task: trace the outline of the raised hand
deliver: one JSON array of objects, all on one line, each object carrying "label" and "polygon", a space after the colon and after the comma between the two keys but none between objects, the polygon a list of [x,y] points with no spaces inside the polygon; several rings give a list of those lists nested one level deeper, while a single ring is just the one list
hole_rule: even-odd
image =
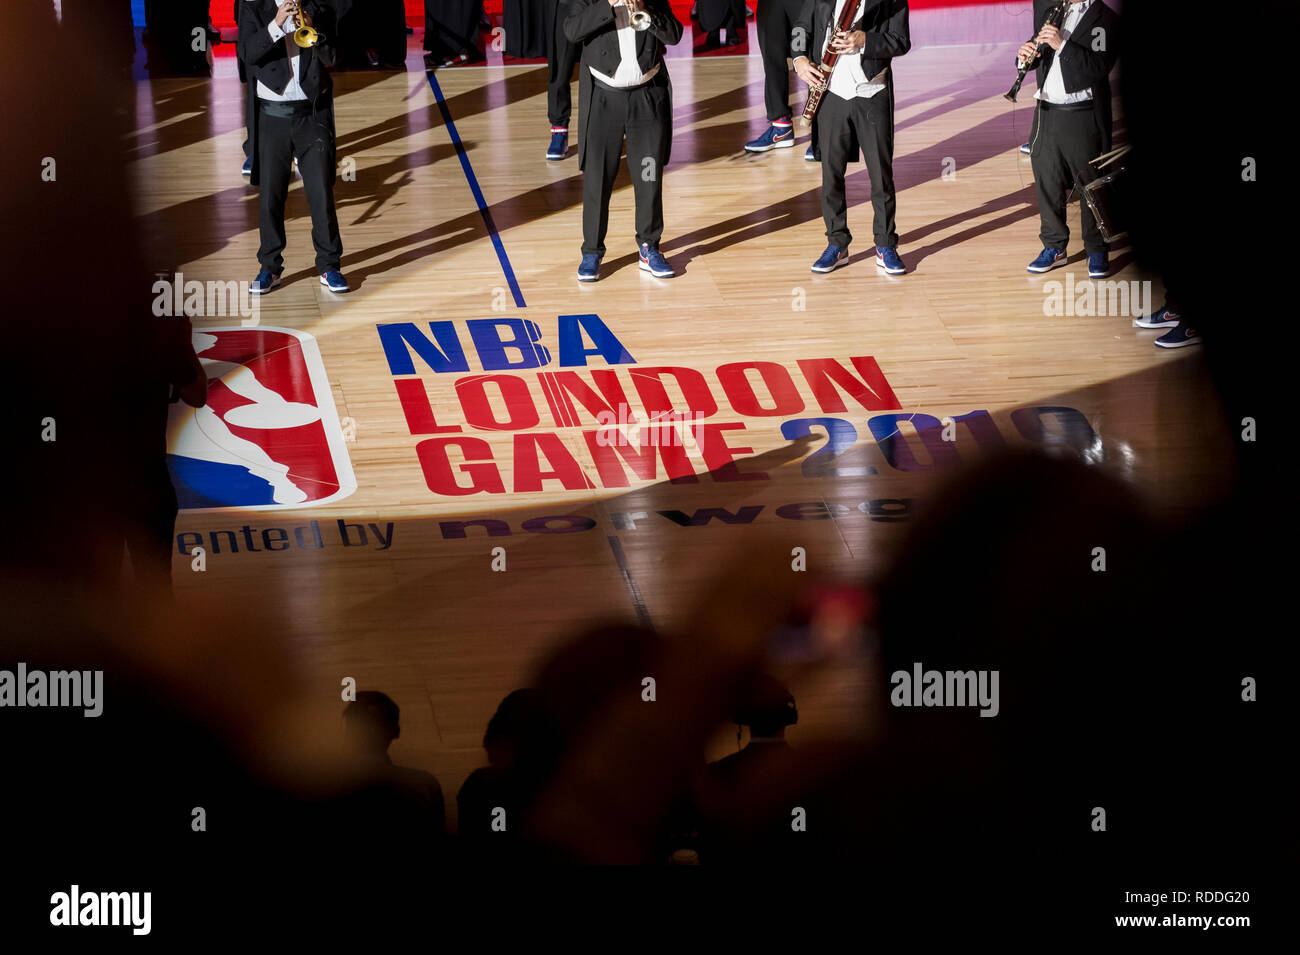
[{"label": "raised hand", "polygon": [[297,6],[295,0],[288,0],[279,7],[275,19],[275,24],[283,30],[287,21],[297,13]]}]

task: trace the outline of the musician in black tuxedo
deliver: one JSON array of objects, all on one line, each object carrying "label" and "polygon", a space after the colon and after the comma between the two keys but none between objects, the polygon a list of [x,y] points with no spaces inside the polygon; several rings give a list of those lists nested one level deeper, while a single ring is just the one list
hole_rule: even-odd
[{"label": "musician in black tuxedo", "polygon": [[[870,174],[877,265],[889,274],[901,274],[906,270],[897,252],[896,199],[893,172],[894,126],[894,87],[892,61],[910,50],[909,10],[907,0],[806,0],[792,33],[791,49],[807,51],[795,58],[794,69],[810,87],[826,81],[820,67],[826,53],[833,49],[839,53],[817,115],[817,131],[822,159],[823,186],[822,207],[829,246],[811,267],[815,273],[829,272],[848,262],[848,247],[852,238],[848,228],[845,182],[846,165],[862,154]],[[858,4],[850,29],[841,35],[836,28],[846,2]]]},{"label": "musician in black tuxedo", "polygon": [[664,57],[665,48],[680,41],[683,31],[667,0],[641,0],[650,20],[647,30],[633,29],[628,8],[621,0],[570,0],[564,26],[569,42],[581,43],[579,164],[584,173],[582,261],[579,268],[579,281],[595,281],[599,276],[599,261],[604,256],[610,198],[625,142],[636,207],[636,233],[641,269],[660,278],[675,274],[658,249],[663,230],[662,182],[671,149],[671,89]]},{"label": "musician in black tuxedo", "polygon": [[[293,161],[296,157],[312,216],[312,237],[321,284],[336,293],[350,290],[340,271],[342,248],[333,194],[336,171],[336,146],[331,78],[327,68],[336,60],[337,16],[334,8],[321,0],[293,0],[244,0],[245,8],[239,20],[240,44],[250,84],[255,90],[251,183],[260,186],[260,271],[250,291],[263,295],[279,284],[285,244],[284,213]],[[294,43],[293,34],[301,26],[315,27],[321,38],[317,45],[301,49]]]},{"label": "musician in black tuxedo", "polygon": [[[1065,263],[1069,231],[1066,219],[1066,204],[1071,188],[1081,189],[1101,175],[1089,161],[1112,149],[1112,108],[1109,75],[1117,61],[1119,50],[1118,16],[1101,0],[1074,0],[1068,3],[1061,28],[1045,25],[1049,12],[1059,4],[1051,0],[1034,0],[1034,14],[1038,35],[1018,50],[1018,62],[1032,62],[1040,43],[1048,47],[1037,64],[1036,125],[1031,142],[1031,157],[1040,212],[1042,251],[1027,269],[1040,274]],[[1109,273],[1107,245],[1086,202],[1081,202],[1081,225],[1091,278],[1105,278]]]}]

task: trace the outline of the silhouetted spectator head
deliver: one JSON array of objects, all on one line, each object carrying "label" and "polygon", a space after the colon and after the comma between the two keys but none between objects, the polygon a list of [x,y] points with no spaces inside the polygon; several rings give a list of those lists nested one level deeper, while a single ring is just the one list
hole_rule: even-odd
[{"label": "silhouetted spectator head", "polygon": [[487,751],[489,762],[494,768],[507,768],[514,760],[517,751],[526,737],[537,730],[541,714],[541,707],[537,691],[527,688],[513,691],[503,699],[487,726],[483,740],[483,747]]},{"label": "silhouetted spectator head", "polygon": [[400,736],[399,707],[390,697],[380,691],[358,691],[355,701],[348,704],[343,713],[344,724],[349,737],[358,749],[370,753],[385,754],[392,741]]},{"label": "silhouetted spectator head", "polygon": [[774,737],[783,735],[785,727],[793,725],[798,721],[798,715],[794,698],[784,684],[767,674],[762,674],[755,679],[733,711],[733,722],[750,728],[753,737]]}]

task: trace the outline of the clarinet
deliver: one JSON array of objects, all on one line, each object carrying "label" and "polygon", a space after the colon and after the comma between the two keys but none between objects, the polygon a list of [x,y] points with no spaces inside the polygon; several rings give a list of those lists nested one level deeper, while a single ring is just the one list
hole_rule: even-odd
[{"label": "clarinet", "polygon": [[[801,117],[801,124],[805,127],[810,126],[813,118],[819,107],[823,97],[829,86],[830,75],[840,54],[829,47],[818,69],[826,76],[821,86],[810,87],[807,101]],[[853,18],[859,4],[859,0],[846,0],[833,36],[848,33],[854,22]]]},{"label": "clarinet", "polygon": [[[1020,66],[1016,81],[1008,93],[1004,94],[1004,98],[1011,102],[1016,102],[1018,93],[1030,69],[1034,67],[1048,48],[1048,44],[1044,43],[1039,45],[1035,56],[1029,61]],[[1064,0],[1050,9],[1043,26],[1052,26],[1059,29],[1063,21],[1068,4],[1067,0]],[[1039,33],[1035,32],[1029,39],[1031,43]]]}]

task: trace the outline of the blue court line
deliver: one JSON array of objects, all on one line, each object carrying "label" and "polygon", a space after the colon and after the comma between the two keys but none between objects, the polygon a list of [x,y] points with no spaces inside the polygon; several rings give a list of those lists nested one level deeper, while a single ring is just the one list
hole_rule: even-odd
[{"label": "blue court line", "polygon": [[517,307],[522,308],[526,306],[514,272],[493,219],[473,170],[466,151],[457,131],[444,96],[432,70],[427,70],[426,75],[430,86],[474,197],[492,242]]},{"label": "blue court line", "polygon": [[641,593],[633,577],[623,548],[620,540],[617,536],[609,535],[607,540],[612,550],[631,597],[638,619],[642,627],[652,632],[654,628],[649,612]]}]

